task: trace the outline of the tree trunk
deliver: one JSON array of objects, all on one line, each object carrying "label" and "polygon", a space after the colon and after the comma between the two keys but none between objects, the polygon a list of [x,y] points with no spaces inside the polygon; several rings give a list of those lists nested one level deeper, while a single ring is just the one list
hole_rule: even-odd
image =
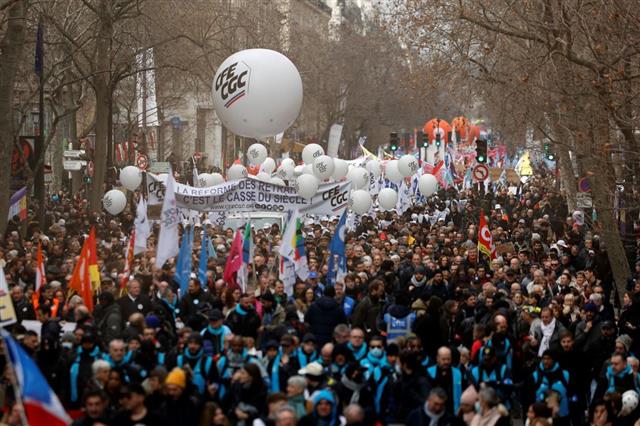
[{"label": "tree trunk", "polygon": [[96,74],[93,80],[93,87],[96,98],[96,115],[94,160],[94,174],[89,197],[89,207],[92,212],[100,212],[102,208],[102,201],[107,165],[110,102],[111,94],[111,39],[113,35],[113,26],[110,0],[100,0],[100,28],[97,43],[97,55]]},{"label": "tree trunk", "polygon": [[25,42],[27,0],[18,0],[9,9],[6,31],[0,42],[0,164],[4,165],[0,169],[0,216],[0,239],[3,239],[8,220],[9,205],[11,182],[11,156],[13,152],[16,120],[13,115],[13,96],[15,79]]}]

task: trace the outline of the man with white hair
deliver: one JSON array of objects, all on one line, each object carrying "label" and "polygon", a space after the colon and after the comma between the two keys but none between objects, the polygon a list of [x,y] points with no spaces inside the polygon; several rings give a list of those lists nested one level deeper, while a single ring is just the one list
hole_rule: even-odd
[{"label": "man with white hair", "polygon": [[92,365],[92,378],[88,388],[94,388],[102,390],[106,387],[111,369],[111,365],[107,361],[101,359],[95,360]]}]

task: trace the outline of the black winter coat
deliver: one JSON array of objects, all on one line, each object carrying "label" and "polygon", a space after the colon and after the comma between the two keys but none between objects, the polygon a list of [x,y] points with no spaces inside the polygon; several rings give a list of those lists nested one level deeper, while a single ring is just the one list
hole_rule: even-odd
[{"label": "black winter coat", "polygon": [[314,334],[318,341],[318,347],[322,347],[323,345],[332,341],[333,332],[335,327],[339,324],[347,324],[347,319],[342,308],[333,298],[322,297],[311,304],[305,316],[305,322],[310,325],[310,332]]}]

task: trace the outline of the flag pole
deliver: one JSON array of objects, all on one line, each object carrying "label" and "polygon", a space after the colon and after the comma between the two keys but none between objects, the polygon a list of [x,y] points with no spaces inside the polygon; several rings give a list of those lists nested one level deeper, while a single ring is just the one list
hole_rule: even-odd
[{"label": "flag pole", "polygon": [[[14,394],[16,401],[20,408],[20,414],[21,422],[23,426],[29,426],[28,420],[26,416],[26,412],[21,395],[20,386],[17,377],[17,373],[12,361],[6,341],[5,337],[3,335],[2,340],[2,347],[7,361],[13,373],[12,382]],[[9,333],[7,331],[3,329],[3,333]]]}]

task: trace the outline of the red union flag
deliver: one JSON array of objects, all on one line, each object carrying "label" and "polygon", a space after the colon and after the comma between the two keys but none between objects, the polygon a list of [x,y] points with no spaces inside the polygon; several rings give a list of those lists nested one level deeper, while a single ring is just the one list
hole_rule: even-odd
[{"label": "red union flag", "polygon": [[488,257],[493,260],[496,256],[492,241],[492,235],[490,231],[483,210],[480,213],[480,221],[478,237],[478,250],[484,254]]}]

